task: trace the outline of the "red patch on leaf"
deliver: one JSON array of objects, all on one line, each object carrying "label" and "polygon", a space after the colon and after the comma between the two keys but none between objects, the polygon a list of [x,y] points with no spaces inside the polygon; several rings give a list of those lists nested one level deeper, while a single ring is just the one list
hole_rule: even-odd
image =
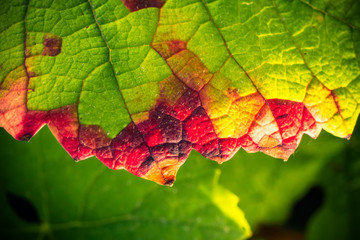
[{"label": "red patch on leaf", "polygon": [[78,131],[79,125],[76,112],[76,108],[74,105],[71,105],[49,111],[49,121],[48,125],[50,129],[59,142],[60,142],[68,153],[75,159],[82,159],[83,157],[78,156],[78,150],[79,144]]},{"label": "red patch on leaf", "polygon": [[32,136],[47,122],[47,112],[41,111],[29,111],[26,106],[27,82],[27,76],[23,76],[18,79],[14,80],[7,80],[12,82],[5,85],[9,87],[4,87],[4,82],[0,89],[2,97],[0,99],[0,125],[13,136],[17,140],[29,141]]},{"label": "red patch on leaf", "polygon": [[166,59],[186,49],[187,49],[187,42],[186,42],[179,40],[173,40],[171,41],[167,41],[163,43],[153,43],[153,46],[160,55],[165,59]]},{"label": "red patch on leaf", "polygon": [[220,139],[219,142],[220,147],[221,151],[221,157],[222,161],[224,161],[228,160],[232,157],[233,157],[235,153],[239,150],[241,146],[239,141],[238,140],[238,139],[233,138],[230,138],[226,139]]},{"label": "red patch on leaf", "polygon": [[157,107],[156,107],[159,112],[162,112],[182,121],[184,121],[187,117],[191,115],[194,110],[201,106],[201,102],[197,92],[194,91],[189,89],[180,98],[174,106],[170,106],[165,102],[159,101]]},{"label": "red patch on leaf", "polygon": [[187,45],[187,43],[183,41],[179,40],[174,40],[166,42],[167,46],[168,44],[169,49],[172,54],[172,55],[177,53],[181,51],[186,49]]},{"label": "red patch on leaf", "polygon": [[285,100],[272,99],[267,101],[269,105],[265,105],[257,115],[255,120],[251,126],[247,135],[243,136],[239,140],[242,147],[249,152],[261,151],[274,157],[286,159],[293,153],[299,144],[300,141],[303,134],[306,133],[314,138],[317,137],[321,129],[318,125],[313,117],[306,108],[303,103]]},{"label": "red patch on leaf", "polygon": [[124,168],[128,169],[132,173],[136,174],[140,166],[146,159],[150,157],[150,153],[148,148],[145,143],[141,135],[134,124],[131,123],[116,136],[112,141],[111,146],[113,153],[115,162],[114,169]]},{"label": "red patch on leaf", "polygon": [[122,0],[123,4],[132,12],[137,11],[141,9],[153,7],[157,8],[161,8],[164,4],[165,2],[162,0]]}]

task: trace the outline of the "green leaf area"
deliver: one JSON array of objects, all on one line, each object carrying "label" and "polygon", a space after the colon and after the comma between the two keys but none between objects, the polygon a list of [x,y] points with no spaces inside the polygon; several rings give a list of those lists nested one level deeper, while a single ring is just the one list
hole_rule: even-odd
[{"label": "green leaf area", "polygon": [[[360,235],[358,224],[360,220],[360,154],[359,150],[360,140],[359,128],[357,128],[351,142],[335,139],[324,131],[316,142],[307,137],[289,162],[284,162],[259,153],[250,155],[241,149],[232,161],[224,163],[220,169],[216,163],[206,160],[199,154],[193,151],[182,169],[177,181],[172,188],[165,188],[155,183],[144,180],[124,171],[114,171],[107,168],[94,158],[87,161],[75,163],[61,147],[47,129],[38,134],[30,143],[16,141],[2,131],[0,141],[3,153],[0,163],[0,235],[2,239],[219,239],[247,239],[250,233],[249,222],[254,239],[296,239],[295,236],[312,240],[323,239],[357,239]],[[321,199],[310,199],[300,212],[307,212],[308,207],[314,200],[317,207],[308,217],[296,214],[296,206],[313,187],[321,190]]]},{"label": "green leaf area", "polygon": [[[165,188],[155,183],[143,180],[129,173],[110,170],[96,159],[75,163],[61,147],[48,131],[43,131],[29,144],[14,141],[8,136],[1,134],[1,144],[3,149],[3,160],[0,164],[1,200],[1,233],[10,239],[16,238],[23,239],[89,239],[170,239],[223,239],[240,239],[250,234],[248,225],[237,205],[238,197],[218,184],[219,171],[215,168],[216,163],[206,161],[198,154],[192,154],[192,163],[183,169],[184,173],[180,178],[181,182],[172,188]],[[16,210],[26,214],[27,210],[23,208],[23,202],[13,201],[13,195],[21,197],[32,203],[35,208],[40,221],[26,221],[26,217],[22,217],[16,214]],[[189,168],[195,170],[198,174],[190,174]],[[32,213],[33,219],[37,220]]]}]

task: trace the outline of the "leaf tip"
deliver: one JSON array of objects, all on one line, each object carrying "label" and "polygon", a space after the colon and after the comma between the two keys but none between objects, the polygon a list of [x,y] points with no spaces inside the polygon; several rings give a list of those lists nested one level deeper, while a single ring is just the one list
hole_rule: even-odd
[{"label": "leaf tip", "polygon": [[174,177],[173,179],[167,179],[165,183],[164,184],[165,186],[169,186],[172,187],[175,181]]},{"label": "leaf tip", "polygon": [[24,134],[23,136],[18,139],[21,141],[25,141],[29,142],[32,137],[32,135],[30,134]]},{"label": "leaf tip", "polygon": [[353,135],[351,134],[349,134],[344,137],[344,138],[348,140],[350,140],[351,136]]},{"label": "leaf tip", "polygon": [[161,185],[169,186],[173,186],[173,185],[175,181],[177,172],[179,168],[182,164],[184,162],[171,159],[167,159],[160,162],[153,162],[151,167],[149,171],[144,175],[143,176],[144,178],[155,182]]}]

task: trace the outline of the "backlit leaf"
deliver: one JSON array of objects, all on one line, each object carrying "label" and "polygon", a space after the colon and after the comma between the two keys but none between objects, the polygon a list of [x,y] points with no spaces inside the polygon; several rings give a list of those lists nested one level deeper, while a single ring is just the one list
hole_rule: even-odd
[{"label": "backlit leaf", "polygon": [[360,26],[359,5],[350,0],[335,1],[277,0],[151,0],[91,0],[49,1],[20,0],[3,2],[0,14],[0,125],[16,139],[28,140],[46,123],[57,139],[74,159],[81,160],[95,155],[111,169],[124,169],[138,176],[171,186],[178,170],[193,148],[207,158],[222,162],[229,159],[242,147],[248,152],[261,151],[271,156],[286,159],[295,151],[304,133],[316,138],[323,129],[341,138],[350,138],[359,113],[360,85]]}]

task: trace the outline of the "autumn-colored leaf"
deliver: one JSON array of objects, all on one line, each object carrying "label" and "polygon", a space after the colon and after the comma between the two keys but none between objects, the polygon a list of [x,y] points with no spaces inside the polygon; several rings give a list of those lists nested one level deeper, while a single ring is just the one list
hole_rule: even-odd
[{"label": "autumn-colored leaf", "polygon": [[18,140],[29,140],[44,124],[48,124],[54,135],[73,158],[79,160],[95,155],[111,169],[125,169],[138,176],[171,186],[179,168],[193,149],[208,158],[221,162],[230,159],[240,147],[249,152],[261,151],[271,156],[286,159],[295,151],[304,132],[316,139],[321,129],[343,138],[350,138],[359,113],[360,85],[360,18],[357,10],[360,6],[349,1],[263,0],[257,1],[239,0],[121,0],[81,0],[44,2],[19,0],[3,3],[0,12],[0,125]]}]

